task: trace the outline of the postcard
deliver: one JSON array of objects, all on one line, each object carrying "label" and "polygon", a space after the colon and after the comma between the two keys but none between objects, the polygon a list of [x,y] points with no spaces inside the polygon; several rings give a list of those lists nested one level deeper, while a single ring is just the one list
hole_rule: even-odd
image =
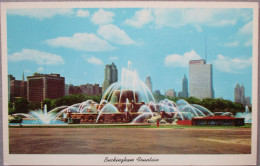
[{"label": "postcard", "polygon": [[4,164],[9,165],[256,165],[257,159],[258,63],[258,46],[259,14],[257,2],[197,2],[149,1],[88,1],[84,2],[70,1],[68,2],[1,2],[1,52],[2,90],[3,152]]}]

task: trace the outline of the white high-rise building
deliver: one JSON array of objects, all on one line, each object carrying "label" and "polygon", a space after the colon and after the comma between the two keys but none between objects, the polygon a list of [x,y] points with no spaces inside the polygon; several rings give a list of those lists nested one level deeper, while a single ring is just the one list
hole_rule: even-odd
[{"label": "white high-rise building", "polygon": [[190,96],[192,96],[200,99],[209,98],[214,98],[213,82],[212,75],[212,64],[206,64],[206,61],[203,59],[199,60],[191,60],[189,63],[189,90]]},{"label": "white high-rise building", "polygon": [[69,89],[70,85],[69,84],[65,84],[64,94],[65,96],[69,95]]}]

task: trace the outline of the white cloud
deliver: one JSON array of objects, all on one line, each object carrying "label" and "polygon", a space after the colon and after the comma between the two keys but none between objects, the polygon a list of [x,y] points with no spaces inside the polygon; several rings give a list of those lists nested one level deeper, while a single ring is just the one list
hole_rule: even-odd
[{"label": "white cloud", "polygon": [[73,14],[73,10],[68,8],[60,9],[54,8],[56,9],[44,8],[34,8],[30,9],[8,9],[7,14],[10,15],[11,15],[27,16],[28,17],[43,20],[41,19],[51,18],[56,15],[71,15]]},{"label": "white cloud", "polygon": [[230,42],[222,44],[224,47],[238,47],[239,45],[239,41],[233,41],[235,42]]},{"label": "white cloud", "polygon": [[220,26],[233,25],[236,23],[237,19],[237,15],[232,14],[232,10],[222,9],[154,9],[155,21],[157,25],[157,26],[161,26],[180,27],[189,24],[196,26],[200,25],[209,26]]},{"label": "white cloud", "polygon": [[113,43],[125,45],[129,45],[134,44],[136,43],[126,34],[124,30],[122,30],[116,26],[111,24],[107,24],[109,25],[104,25],[99,27],[98,32],[98,34],[104,38],[105,39]]},{"label": "white cloud", "polygon": [[252,33],[253,27],[252,23],[253,24],[251,20],[250,22],[249,22],[243,26],[243,27],[239,29],[238,33],[241,34],[247,34],[251,35]]},{"label": "white cloud", "polygon": [[31,61],[36,63],[40,65],[45,65],[43,64],[50,65],[55,65],[64,64],[64,61],[61,56],[54,54],[49,53],[31,49],[24,49],[20,52],[17,52],[13,54],[9,55],[8,56],[8,60],[13,62],[26,61]]},{"label": "white cloud", "polygon": [[40,67],[38,68],[37,69],[38,72],[43,72],[44,70],[44,68],[42,67]]},{"label": "white cloud", "polygon": [[90,14],[88,10],[84,10],[81,9],[77,10],[76,15],[76,17],[89,17]]},{"label": "white cloud", "polygon": [[184,67],[188,66],[190,60],[196,60],[201,59],[200,55],[199,55],[193,50],[189,51],[191,52],[187,52],[182,55],[177,54],[167,55],[165,58],[164,62],[166,66]]},{"label": "white cloud", "polygon": [[85,55],[83,56],[87,62],[95,65],[102,65],[103,63],[101,59],[97,58],[94,56],[89,56]]},{"label": "white cloud", "polygon": [[98,37],[94,34],[82,33],[76,33],[71,37],[59,37],[52,39],[50,39],[46,40],[46,43],[51,46],[56,47],[63,47],[73,49],[80,51],[98,52],[103,51],[111,51],[116,49],[116,48],[112,46],[104,40]]},{"label": "white cloud", "polygon": [[116,56],[111,56],[113,57],[109,57],[110,62],[111,61],[115,61],[118,60],[118,57]]},{"label": "white cloud", "polygon": [[102,10],[104,9],[99,9],[98,11],[94,13],[91,19],[92,22],[97,25],[103,25],[108,24],[113,22],[113,18],[115,14],[113,12]]},{"label": "white cloud", "polygon": [[153,21],[154,17],[153,19],[152,10],[150,9],[141,9],[143,10],[136,11],[134,16],[131,18],[126,20],[125,23],[127,25],[128,25],[139,28],[143,27],[144,25],[149,23]]},{"label": "white cloud", "polygon": [[125,20],[125,24],[135,27],[139,28],[146,24],[153,22],[157,27],[165,27],[165,26],[177,28],[187,25],[191,25],[196,28],[197,31],[202,32],[202,26],[231,26],[236,24],[239,19],[246,21],[252,15],[250,11],[245,9],[213,9],[207,8],[209,9],[199,8],[194,9],[164,8],[157,8],[155,9],[142,9],[136,12],[132,18]]},{"label": "white cloud", "polygon": [[251,57],[247,59],[241,59],[237,58],[231,59],[233,58],[226,57],[222,55],[218,55],[217,58],[218,56],[217,60],[214,61],[214,64],[219,71],[230,73],[237,73],[250,66],[251,66],[252,62],[252,58]]}]

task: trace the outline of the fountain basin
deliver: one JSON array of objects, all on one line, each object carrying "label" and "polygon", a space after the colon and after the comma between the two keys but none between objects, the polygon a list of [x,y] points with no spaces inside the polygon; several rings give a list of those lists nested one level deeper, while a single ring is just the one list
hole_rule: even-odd
[{"label": "fountain basin", "polygon": [[[138,113],[132,112],[134,113],[128,112],[121,112],[117,113],[102,113],[99,118],[97,122],[98,123],[128,123],[132,121],[135,118],[141,114],[142,113]],[[99,114],[97,113],[72,113],[71,112],[70,117],[65,118],[61,119],[65,122],[68,122],[68,119],[72,118],[76,119],[80,119],[80,123],[96,123],[96,120]]]}]

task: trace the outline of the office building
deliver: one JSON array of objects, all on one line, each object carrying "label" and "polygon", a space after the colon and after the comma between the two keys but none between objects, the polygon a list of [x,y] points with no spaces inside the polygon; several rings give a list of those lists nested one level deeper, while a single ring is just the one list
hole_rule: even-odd
[{"label": "office building", "polygon": [[69,85],[69,93],[70,95],[77,94],[83,94],[83,93],[79,86],[77,86]]},{"label": "office building", "polygon": [[150,90],[152,93],[152,83],[151,78],[152,77],[148,76],[147,75],[146,80],[145,82],[147,86]]},{"label": "office building", "polygon": [[102,93],[104,93],[107,88],[113,83],[117,82],[118,80],[118,71],[116,66],[113,62],[111,65],[106,65],[104,72],[104,80],[102,88]]},{"label": "office building", "polygon": [[174,89],[170,89],[168,90],[167,90],[165,95],[167,96],[165,97],[178,97],[176,95],[176,91],[175,93]]},{"label": "office building", "polygon": [[189,61],[189,91],[190,95],[188,96],[192,96],[200,99],[209,98],[214,98],[213,82],[212,73],[212,64],[206,64],[206,61],[202,59],[200,60],[193,60]]},{"label": "office building", "polygon": [[47,98],[51,99],[55,99],[64,96],[65,92],[65,79],[64,77],[60,77],[60,74],[39,74],[37,73],[32,76],[28,76],[27,79],[27,100],[31,102],[40,102]]},{"label": "office building", "polygon": [[178,97],[182,97],[185,98],[189,97],[188,90],[188,81],[186,77],[186,76],[185,74],[182,82],[182,91],[178,93]]},{"label": "office building", "polygon": [[251,105],[251,98],[249,97],[245,97],[245,103],[243,104],[247,105]]},{"label": "office building", "polygon": [[251,105],[250,98],[251,97],[245,97],[245,90],[244,85],[241,85],[241,86],[238,84],[236,84],[236,86],[234,90],[234,102],[243,104],[244,105]]},{"label": "office building", "polygon": [[161,94],[160,90],[156,90],[155,89],[154,94],[158,95],[162,95]]},{"label": "office building", "polygon": [[86,85],[81,85],[79,86],[83,94],[92,95],[101,95],[102,93],[102,88],[98,86],[100,85],[98,84],[93,84],[95,85],[91,84],[84,84]]},{"label": "office building", "polygon": [[240,86],[241,85],[237,84],[234,90],[234,102],[239,103],[241,103],[241,91],[240,93],[241,89],[240,91]]},{"label": "office building", "polygon": [[8,93],[9,101],[13,101],[16,98],[22,97],[25,98],[27,97],[27,83],[28,82],[24,81],[24,76],[23,74],[23,79],[21,80],[15,80],[15,77],[11,76],[13,75],[8,75],[8,82],[9,86]]},{"label": "office building", "polygon": [[65,84],[64,93],[65,96],[69,95],[69,89],[70,85],[69,84]]},{"label": "office building", "polygon": [[15,80],[15,76],[14,78],[13,75],[8,75],[8,101],[11,101],[11,90],[10,86],[11,86],[10,82],[13,80]]},{"label": "office building", "polygon": [[69,94],[84,94],[92,96],[93,95],[102,95],[102,87],[99,86],[99,84],[88,84],[87,82],[87,84],[76,86],[70,85],[69,88]]}]

